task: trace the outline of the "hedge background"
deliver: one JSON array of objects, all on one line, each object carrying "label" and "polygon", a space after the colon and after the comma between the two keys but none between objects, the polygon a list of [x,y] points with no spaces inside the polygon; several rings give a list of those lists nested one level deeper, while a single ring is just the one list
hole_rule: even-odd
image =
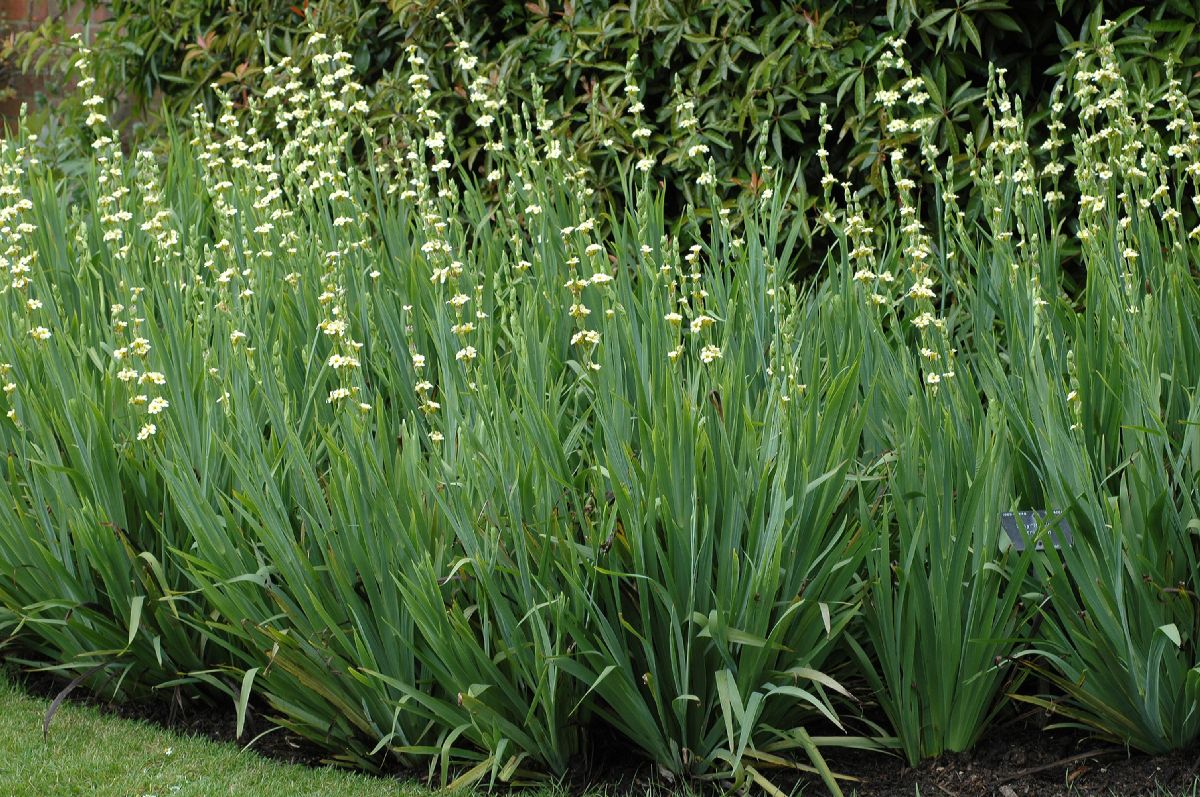
[{"label": "hedge background", "polygon": [[[372,115],[381,135],[406,120],[405,50],[414,46],[429,59],[437,106],[452,122],[455,146],[470,155],[483,141],[469,116],[452,44],[460,36],[509,92],[527,99],[541,85],[559,134],[570,139],[609,189],[643,152],[613,159],[606,141],[630,142],[638,125],[651,129],[642,147],[657,158],[656,176],[672,188],[668,213],[674,216],[695,198],[696,162],[680,155],[696,142],[708,145],[714,174],[731,206],[741,194],[760,190],[763,166],[774,168],[784,181],[799,168],[812,186],[819,180],[817,114],[822,102],[830,107],[830,168],[871,193],[882,188],[878,167],[889,150],[917,133],[890,131],[872,96],[905,77],[902,69],[879,75],[880,56],[895,35],[906,38],[907,70],[923,80],[936,121],[933,138],[940,148],[960,158],[990,137],[982,101],[990,64],[1007,69],[1008,86],[1023,98],[1029,124],[1043,120],[1049,95],[1076,46],[1094,37],[1095,24],[1108,17],[1120,20],[1119,53],[1138,75],[1145,101],[1160,95],[1167,81],[1163,63],[1176,60],[1175,74],[1194,105],[1200,97],[1200,41],[1194,36],[1200,8],[1188,0],[1174,0],[1131,9],[1121,0],[905,0],[778,3],[771,0],[652,0],[645,2],[483,0],[279,1],[234,4],[221,0],[86,0],[68,8],[27,3],[27,24],[10,53],[26,71],[61,76],[71,61],[70,34],[90,19],[89,41],[96,52],[98,93],[123,100],[118,117],[129,142],[160,128],[166,118],[185,119],[196,102],[214,110],[217,90],[243,99],[261,83],[265,65],[285,55],[304,63],[307,34],[314,28],[341,38],[372,100]],[[679,130],[675,101],[680,93],[695,99],[697,131]],[[78,97],[51,97],[46,118],[64,120],[81,111]],[[631,73],[647,110],[635,120],[623,88]],[[802,192],[792,199],[798,211],[810,201]],[[64,140],[59,150],[67,163],[74,149]],[[797,217],[808,238],[807,213]],[[53,126],[69,139],[71,125]]]}]

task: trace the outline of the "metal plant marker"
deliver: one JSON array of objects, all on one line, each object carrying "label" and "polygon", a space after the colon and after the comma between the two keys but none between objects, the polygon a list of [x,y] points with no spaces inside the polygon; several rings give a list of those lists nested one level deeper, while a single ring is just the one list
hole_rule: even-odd
[{"label": "metal plant marker", "polygon": [[[1073,544],[1073,538],[1071,529],[1065,518],[1061,518],[1062,510],[1053,510],[1054,519],[1046,524],[1045,519],[1048,514],[1046,510],[1029,510],[1031,511],[1005,512],[1000,514],[1000,525],[1018,551],[1023,551],[1030,540],[1035,538],[1040,527],[1050,525],[1050,540],[1053,547],[1059,549]],[[1042,539],[1037,539],[1033,548],[1038,551],[1044,550],[1044,543]]]}]

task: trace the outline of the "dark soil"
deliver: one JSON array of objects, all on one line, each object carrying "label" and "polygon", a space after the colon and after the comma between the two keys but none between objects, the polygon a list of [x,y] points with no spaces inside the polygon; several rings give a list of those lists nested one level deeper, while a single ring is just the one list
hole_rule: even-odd
[{"label": "dark soil", "polygon": [[[862,797],[985,797],[1054,797],[1061,794],[1076,797],[1191,797],[1200,773],[1200,746],[1155,758],[1094,739],[1075,731],[1045,729],[1048,718],[1040,712],[1030,712],[997,725],[970,753],[950,754],[909,767],[902,757],[874,752],[825,750],[826,760],[834,772],[854,778],[842,781],[844,794]],[[238,741],[232,707],[168,705],[158,701],[119,704],[92,696],[80,689],[71,693],[69,701],[95,706],[116,716],[144,721],[185,734],[245,745],[271,759],[303,765],[327,764],[328,752],[301,737],[278,729],[255,738],[272,727],[260,712],[249,711],[245,733]],[[563,785],[569,793],[593,792],[599,782],[610,796],[644,794],[648,787],[665,785],[652,767],[630,755],[629,747],[615,739],[592,739],[594,753],[565,777]],[[783,792],[814,797],[828,793],[817,779],[766,773]],[[63,687],[62,680],[36,673],[17,678],[28,692],[53,700]],[[396,771],[387,774],[416,777],[421,773]]]},{"label": "dark soil", "polygon": [[[1039,712],[992,729],[969,753],[950,754],[909,767],[903,758],[864,751],[830,752],[825,756],[832,770],[859,778],[857,782],[846,781],[843,790],[848,796],[857,790],[858,797],[914,797],[919,792],[920,797],[982,797],[987,794],[1002,797],[1093,797],[1134,797],[1142,795],[1157,797],[1191,797],[1200,765],[1200,746],[1164,756],[1153,757],[1095,739],[1077,731],[1044,729],[1047,717]],[[807,795],[824,795],[827,790],[814,781],[802,792]]]}]

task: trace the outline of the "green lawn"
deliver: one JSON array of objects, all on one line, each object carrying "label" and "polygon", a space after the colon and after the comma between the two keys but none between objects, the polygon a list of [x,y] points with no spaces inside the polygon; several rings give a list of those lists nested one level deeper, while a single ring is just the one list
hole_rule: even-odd
[{"label": "green lawn", "polygon": [[413,782],[374,778],[333,769],[318,769],[278,763],[231,745],[172,733],[145,723],[106,716],[95,708],[66,703],[54,716],[48,740],[42,740],[41,728],[48,701],[26,695],[0,675],[0,795],[7,797],[68,797],[73,794],[94,797],[207,797],[211,795],[237,795],[241,797],[397,797],[401,795],[428,795],[430,791]]}]

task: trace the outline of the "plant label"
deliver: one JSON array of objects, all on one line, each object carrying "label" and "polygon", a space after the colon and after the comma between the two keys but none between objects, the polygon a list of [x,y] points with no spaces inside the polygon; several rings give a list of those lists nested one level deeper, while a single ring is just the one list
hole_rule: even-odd
[{"label": "plant label", "polygon": [[[1071,528],[1065,519],[1061,517],[1062,510],[1053,510],[1054,517],[1048,523],[1045,519],[1048,513],[1044,510],[1033,510],[1031,511],[1010,512],[1000,513],[1000,525],[1018,551],[1024,551],[1029,541],[1034,540],[1040,528],[1049,527],[1051,543],[1056,550],[1074,544]],[[1036,539],[1035,550],[1044,550],[1044,539]]]}]

